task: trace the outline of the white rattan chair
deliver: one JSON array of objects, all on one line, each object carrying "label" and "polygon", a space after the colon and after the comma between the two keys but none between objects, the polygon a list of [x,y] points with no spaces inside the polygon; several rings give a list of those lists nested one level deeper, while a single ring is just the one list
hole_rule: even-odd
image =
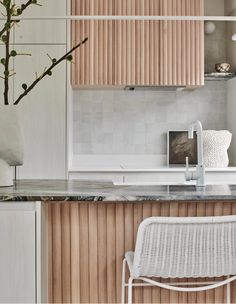
[{"label": "white rattan chair", "polygon": [[[132,288],[140,286],[156,286],[176,291],[189,292],[194,292],[207,290],[219,287],[227,284],[227,303],[230,303],[230,282],[236,280],[236,216],[220,216],[216,217],[151,217],[144,220],[140,225],[138,230],[135,251],[133,252],[126,252],[123,262],[122,285],[122,303],[125,303],[125,288],[128,287],[128,303],[132,304]],[[158,278],[212,278],[226,276],[226,279],[220,281],[200,282],[192,283],[188,282],[172,283],[165,283],[158,281]],[[125,276],[126,265],[127,263],[130,275],[127,284]],[[141,280],[141,283],[135,283],[134,280]]]}]

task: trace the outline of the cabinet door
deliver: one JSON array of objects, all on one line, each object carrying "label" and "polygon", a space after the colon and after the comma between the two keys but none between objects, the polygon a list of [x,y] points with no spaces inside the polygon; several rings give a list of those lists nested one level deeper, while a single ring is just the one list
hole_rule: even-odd
[{"label": "cabinet door", "polygon": [[[159,71],[160,67],[159,56],[159,43],[160,21],[114,21],[115,35],[114,43],[115,81],[115,85],[159,85]],[[115,15],[160,15],[160,0],[114,0],[114,9]]]},{"label": "cabinet door", "polygon": [[1,243],[0,252],[0,303],[36,303],[36,286],[35,253],[35,211],[0,210],[0,245]]},{"label": "cabinet door", "polygon": [[[25,150],[24,165],[17,168],[18,178],[23,179],[33,178],[36,179],[65,178],[66,174],[66,103],[66,63],[64,62],[53,71],[52,77],[47,77],[41,81],[29,95],[19,103],[19,110],[23,128],[24,142]],[[21,59],[15,58],[15,70],[17,71],[14,82],[14,94],[16,99],[22,92],[22,83],[30,84],[35,78],[35,71],[40,75],[45,67],[50,65],[50,61],[46,54],[50,54],[51,57],[59,58],[64,54],[66,50],[64,46],[43,45],[32,45],[30,46],[18,45],[16,49],[18,52],[29,53],[33,56],[23,56]]]},{"label": "cabinet door", "polygon": [[[88,37],[87,43],[75,52],[75,63],[72,67],[72,84],[74,87],[89,86],[104,86],[113,84],[113,21],[94,21],[80,21],[72,22],[72,44],[73,46],[86,37]],[[72,15],[112,15],[113,1],[109,0],[72,0]]]},{"label": "cabinet door", "polygon": [[[160,36],[159,40],[160,44],[160,85],[172,85],[195,86],[204,85],[204,23],[200,21],[160,21]],[[160,0],[160,15],[167,16],[198,16],[203,15],[203,0]]]},{"label": "cabinet door", "polygon": [[[72,41],[79,40],[85,36],[89,36],[89,41],[84,48],[78,50],[72,74],[72,83],[74,87],[84,85],[100,86],[109,85],[121,86],[132,85],[160,85],[171,86],[175,85],[192,86],[204,85],[204,23],[200,21],[119,21],[82,21],[73,23],[72,29]],[[127,15],[196,16],[203,15],[203,0],[111,0],[110,2],[98,0],[73,0],[72,14],[86,15]]]}]

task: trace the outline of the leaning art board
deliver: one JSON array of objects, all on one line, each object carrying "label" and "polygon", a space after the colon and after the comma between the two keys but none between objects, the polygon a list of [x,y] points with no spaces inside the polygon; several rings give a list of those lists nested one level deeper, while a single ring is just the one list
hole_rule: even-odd
[{"label": "leaning art board", "polygon": [[188,136],[188,132],[186,131],[168,131],[167,134],[167,165],[170,166],[181,166],[185,165],[187,156],[189,159],[189,164],[192,165],[196,165],[197,163],[197,136],[195,131],[194,134],[194,138],[189,140]]}]

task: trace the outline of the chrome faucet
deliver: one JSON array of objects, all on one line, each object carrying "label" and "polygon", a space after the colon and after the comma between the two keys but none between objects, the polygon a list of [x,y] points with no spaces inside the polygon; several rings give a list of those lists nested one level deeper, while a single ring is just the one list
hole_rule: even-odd
[{"label": "chrome faucet", "polygon": [[196,121],[189,126],[188,133],[188,138],[193,140],[194,136],[194,131],[196,131],[197,135],[197,151],[198,163],[196,167],[196,171],[192,172],[189,169],[188,157],[186,157],[186,168],[185,177],[186,181],[196,180],[196,186],[199,187],[204,187],[205,185],[205,168],[203,162],[203,142],[202,129],[202,125],[200,121]]}]

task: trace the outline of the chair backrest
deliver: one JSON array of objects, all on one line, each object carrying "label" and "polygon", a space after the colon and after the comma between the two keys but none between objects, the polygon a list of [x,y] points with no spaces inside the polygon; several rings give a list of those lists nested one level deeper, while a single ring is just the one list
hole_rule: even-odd
[{"label": "chair backrest", "polygon": [[139,226],[134,257],[132,275],[135,277],[145,276],[152,277],[177,278],[216,277],[226,275],[236,275],[236,216],[219,216],[217,217],[151,217],[144,220]]}]

